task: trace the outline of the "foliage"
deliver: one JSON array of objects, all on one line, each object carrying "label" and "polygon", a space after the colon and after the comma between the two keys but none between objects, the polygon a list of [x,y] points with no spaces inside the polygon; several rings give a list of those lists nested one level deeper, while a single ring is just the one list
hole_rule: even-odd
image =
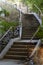
[{"label": "foliage", "polygon": [[6,15],[4,16],[9,16],[10,13],[8,13],[10,12],[4,9],[3,8],[1,12],[0,10],[0,14],[4,13]]},{"label": "foliage", "polygon": [[10,22],[2,21],[0,25],[2,25],[4,28],[4,30],[8,30],[11,26],[17,26],[18,24],[18,22]]},{"label": "foliage", "polygon": [[42,27],[43,25],[43,15],[42,17]]},{"label": "foliage", "polygon": [[40,27],[40,29],[37,34],[36,37],[37,35],[37,37],[42,39],[43,37],[43,27]]},{"label": "foliage", "polygon": [[34,3],[35,4],[42,10],[43,13],[43,0],[38,1],[40,0],[21,0],[24,4],[29,5],[29,4],[32,5],[32,8],[35,10],[37,10],[33,8]]},{"label": "foliage", "polygon": [[9,16],[9,12],[4,9],[3,10],[3,14],[4,12],[5,16]]},{"label": "foliage", "polygon": [[[37,14],[38,12],[38,10],[34,5],[34,4],[38,6],[39,9],[40,7],[40,9],[42,12],[43,14],[43,0],[22,0],[23,3],[27,5],[30,5],[32,11],[36,12]],[[39,38],[43,38],[43,27],[41,27],[40,28],[40,29],[36,36]],[[42,26],[43,26],[43,16],[42,18]]]},{"label": "foliage", "polygon": [[3,34],[12,26],[14,26],[14,27],[19,25],[19,23],[17,22],[8,22],[4,20],[1,20],[0,23],[1,21],[0,26],[3,26],[1,27],[0,28],[0,34],[4,35]]},{"label": "foliage", "polygon": [[2,12],[3,11],[0,11],[0,15]]}]

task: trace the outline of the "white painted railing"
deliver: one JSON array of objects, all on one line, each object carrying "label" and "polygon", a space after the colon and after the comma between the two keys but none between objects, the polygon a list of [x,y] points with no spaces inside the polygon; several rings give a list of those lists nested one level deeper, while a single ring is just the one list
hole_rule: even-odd
[{"label": "white painted railing", "polygon": [[[4,57],[4,56],[7,52],[9,49],[9,47],[10,49],[13,44],[13,42],[20,40],[20,32],[18,37],[17,35],[16,39],[14,35],[15,29],[12,28],[14,27],[10,27],[9,29],[3,36],[0,40],[0,59]],[[4,48],[3,49],[3,44],[6,43]],[[13,40],[12,38],[13,36]],[[11,30],[12,30],[12,31],[11,32]],[[11,36],[10,37],[10,35],[11,35]],[[5,41],[6,41],[6,42],[5,43]]]},{"label": "white painted railing", "polygon": [[4,34],[0,40],[1,41],[6,35],[12,28],[11,26],[8,31]]},{"label": "white painted railing", "polygon": [[31,38],[30,41],[31,42],[34,38],[40,29],[40,28],[39,26]]},{"label": "white painted railing", "polygon": [[32,58],[39,48],[41,44],[41,40],[39,39],[33,51],[29,57],[30,58]]},{"label": "white painted railing", "polygon": [[2,51],[0,54],[0,59],[2,59],[5,55],[9,49],[10,47],[11,49],[11,47],[15,41],[21,40],[20,39],[20,37],[12,39],[10,39],[10,40],[6,46]]},{"label": "white painted railing", "polygon": [[[34,56],[35,52],[37,52],[38,49],[41,44],[41,40],[39,39],[34,49],[29,57],[30,59]],[[31,38],[30,41],[31,43],[33,39],[36,35],[40,29],[40,27],[38,27],[38,28]]]},{"label": "white painted railing", "polygon": [[27,14],[31,14],[34,15],[40,24],[41,25],[42,25],[42,21],[38,16],[36,13],[32,12]]},{"label": "white painted railing", "polygon": [[33,12],[33,14],[37,19],[39,21],[40,25],[42,25],[42,21],[35,12],[34,14]]},{"label": "white painted railing", "polygon": [[38,13],[37,13],[40,19],[41,18],[42,20],[42,16],[43,14],[40,8],[35,4],[34,3],[34,7],[38,10]]},{"label": "white painted railing", "polygon": [[40,8],[35,4],[34,3],[35,8],[40,12],[41,15],[42,13],[42,12]]}]

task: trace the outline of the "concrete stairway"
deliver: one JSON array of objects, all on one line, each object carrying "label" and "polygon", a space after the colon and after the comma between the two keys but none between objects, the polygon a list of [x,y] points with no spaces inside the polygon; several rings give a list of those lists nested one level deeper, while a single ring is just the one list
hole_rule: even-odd
[{"label": "concrete stairway", "polygon": [[29,58],[29,56],[33,50],[35,45],[35,44],[30,43],[28,42],[29,43],[23,42],[15,42],[11,47],[4,57],[6,59],[10,59],[23,60],[27,60],[25,59]]},{"label": "concrete stairway", "polygon": [[[22,17],[22,39],[31,39],[31,38],[34,34],[38,28],[40,24],[39,22],[33,14],[24,14]],[[36,38],[35,36],[34,40]]]},{"label": "concrete stairway", "polygon": [[37,29],[38,28],[35,29],[34,27],[33,29],[23,28],[22,31],[22,39],[31,39],[31,38],[34,34]]}]

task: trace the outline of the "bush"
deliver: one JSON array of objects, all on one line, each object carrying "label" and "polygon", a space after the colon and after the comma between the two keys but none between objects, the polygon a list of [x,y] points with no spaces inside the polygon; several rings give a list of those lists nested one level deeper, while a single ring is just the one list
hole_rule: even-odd
[{"label": "bush", "polygon": [[43,27],[40,27],[40,29],[36,36],[41,39],[43,38]]},{"label": "bush", "polygon": [[17,26],[18,24],[18,22],[10,22],[2,21],[1,25],[4,26],[4,30],[8,30],[11,26]]},{"label": "bush", "polygon": [[19,25],[19,22],[9,22],[2,20],[0,24],[0,25],[4,27],[0,28],[0,33],[3,34],[12,26],[16,27],[17,26]]},{"label": "bush", "polygon": [[0,11],[0,16],[2,12],[3,11]]},{"label": "bush", "polygon": [[10,13],[8,13],[10,12],[4,9],[3,8],[1,12],[0,10],[0,16],[3,12],[5,15],[5,16],[9,16]]},{"label": "bush", "polygon": [[9,12],[4,9],[3,10],[3,14],[4,12],[5,16],[9,16]]}]

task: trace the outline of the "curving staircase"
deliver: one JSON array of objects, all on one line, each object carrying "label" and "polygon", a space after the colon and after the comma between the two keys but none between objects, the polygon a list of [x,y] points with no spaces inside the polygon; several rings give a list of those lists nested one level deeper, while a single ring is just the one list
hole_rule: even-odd
[{"label": "curving staircase", "polygon": [[[36,46],[37,43],[38,42],[38,40],[37,41],[36,40],[35,41],[33,40],[33,42],[31,40],[29,41],[29,39],[31,39],[31,38],[36,31],[39,25],[40,25],[40,22],[39,22],[40,20],[38,18],[36,18],[36,15],[33,14],[29,14],[27,13],[27,14],[24,14],[22,11],[18,9],[20,12],[22,12],[23,15],[23,17],[22,17],[22,25],[21,28],[19,29],[19,32],[13,28],[11,28],[10,30],[7,31],[7,33],[0,39],[0,59],[4,58],[4,59],[16,59],[16,60],[26,60],[29,59],[30,56],[30,54],[31,56],[34,55],[35,52],[37,47],[38,47],[38,45]],[[14,33],[18,32],[19,34],[16,36],[14,35]],[[36,47],[33,53],[32,52],[35,46],[36,46]],[[17,38],[18,36],[19,38]],[[31,55],[31,53],[33,54]],[[26,19],[28,19],[26,20]],[[13,39],[11,40],[11,39]],[[18,40],[20,40],[18,41]],[[14,7],[13,7],[14,8]],[[16,32],[15,32],[16,31]],[[35,39],[35,38],[34,38]],[[24,40],[25,39],[25,40]],[[27,39],[28,39],[28,40]],[[39,44],[39,43],[38,43]]]},{"label": "curving staircase", "polygon": [[[32,13],[30,14],[23,14],[22,17],[22,39],[31,39],[34,34],[38,28],[41,24],[40,24],[38,19],[34,16],[34,12],[32,15]],[[35,35],[34,39],[38,39]]]},{"label": "curving staircase", "polygon": [[[36,50],[34,52],[33,51],[38,41],[38,40],[35,40],[35,41],[33,40],[33,42],[31,40],[29,41],[29,39],[31,39],[31,37],[33,36],[34,33],[35,33],[38,27],[40,25],[39,23],[38,24],[36,22],[37,26],[35,26],[35,24],[33,24],[34,18],[32,16],[31,19],[30,18],[28,19],[28,16],[26,18],[27,18],[27,22],[24,20],[24,21],[22,21],[22,26],[21,27],[20,26],[18,31],[18,27],[15,29],[11,27],[10,29],[7,31],[7,33],[2,37],[2,39],[0,39],[0,43],[1,45],[0,45],[0,59],[4,58],[4,59],[16,59],[16,60],[26,60],[29,59],[30,56],[31,54],[32,53],[33,56]],[[19,34],[17,36],[14,35],[18,32]],[[18,39],[17,37],[19,37]],[[32,24],[31,23],[32,22]],[[23,32],[21,33],[21,32]],[[11,39],[13,39],[11,40]],[[18,41],[18,40],[20,40]],[[37,21],[37,20],[36,21]],[[25,21],[25,22],[24,21]],[[32,24],[33,24],[33,25]],[[33,26],[34,25],[34,26]],[[17,29],[17,30],[16,29]],[[24,39],[25,39],[25,40]],[[27,40],[28,39],[28,40]],[[33,53],[32,52],[33,52]]]}]

